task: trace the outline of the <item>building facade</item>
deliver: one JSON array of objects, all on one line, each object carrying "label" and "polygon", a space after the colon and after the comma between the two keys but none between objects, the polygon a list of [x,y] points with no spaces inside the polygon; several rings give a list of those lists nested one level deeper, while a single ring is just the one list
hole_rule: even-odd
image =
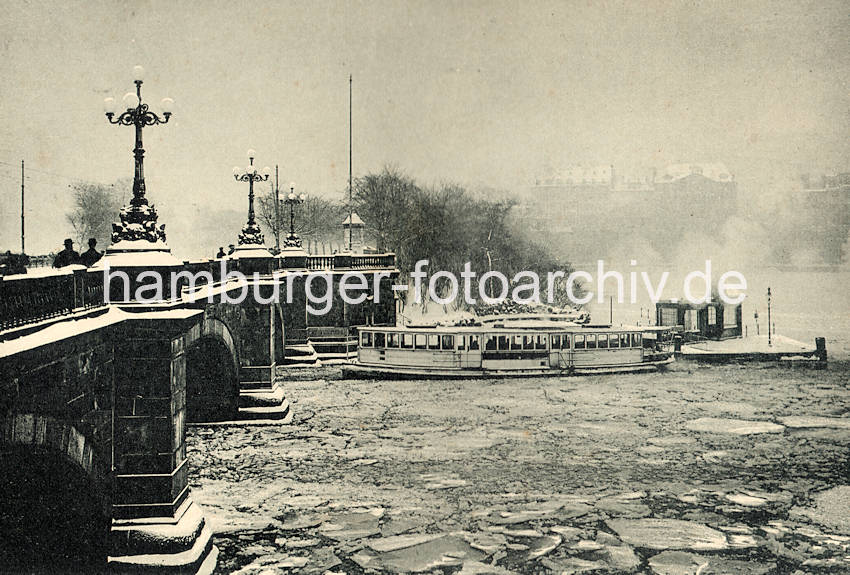
[{"label": "building facade", "polygon": [[570,167],[553,177],[536,181],[530,192],[528,201],[518,214],[523,224],[555,245],[563,246],[566,254],[575,262],[591,262],[615,253],[640,253],[633,246],[637,243],[664,256],[672,255],[676,242],[691,234],[714,236],[722,231],[725,220],[735,214],[737,209],[737,182],[723,163],[671,164],[662,170],[646,170],[629,174],[619,171],[612,165],[588,167]]},{"label": "building facade", "polygon": [[671,300],[656,302],[656,325],[668,327],[681,326],[684,341],[694,341],[702,339],[710,339],[717,340],[743,336],[742,304],[727,304],[721,301],[715,301],[699,304]]}]

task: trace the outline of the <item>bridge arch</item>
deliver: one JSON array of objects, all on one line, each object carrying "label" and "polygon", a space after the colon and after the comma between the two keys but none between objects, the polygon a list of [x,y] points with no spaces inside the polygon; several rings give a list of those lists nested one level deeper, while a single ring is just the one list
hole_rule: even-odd
[{"label": "bridge arch", "polygon": [[200,337],[194,341],[187,351],[186,380],[186,412],[188,421],[217,421],[236,418],[238,412],[239,390],[239,355],[232,333],[225,322],[213,317],[206,317],[201,326]]},{"label": "bridge arch", "polygon": [[72,424],[53,417],[29,413],[11,413],[2,419],[0,430],[0,534],[0,564],[13,571],[98,572],[106,568],[109,544],[111,489],[106,463],[96,448],[94,439]]}]

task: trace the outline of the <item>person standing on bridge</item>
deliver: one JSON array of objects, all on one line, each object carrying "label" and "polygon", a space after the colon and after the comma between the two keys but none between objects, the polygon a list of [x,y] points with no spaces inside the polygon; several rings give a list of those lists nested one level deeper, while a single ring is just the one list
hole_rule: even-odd
[{"label": "person standing on bridge", "polygon": [[59,268],[74,264],[80,264],[80,254],[73,249],[73,241],[69,238],[64,240],[64,249],[57,254],[53,263],[53,267]]},{"label": "person standing on bridge", "polygon": [[219,250],[216,256],[217,259],[220,259],[226,256],[226,254],[223,247],[219,247]]},{"label": "person standing on bridge", "polygon": [[88,241],[89,249],[80,256],[81,263],[87,267],[90,267],[100,260],[103,255],[102,252],[97,251],[96,248],[97,240],[91,237]]}]

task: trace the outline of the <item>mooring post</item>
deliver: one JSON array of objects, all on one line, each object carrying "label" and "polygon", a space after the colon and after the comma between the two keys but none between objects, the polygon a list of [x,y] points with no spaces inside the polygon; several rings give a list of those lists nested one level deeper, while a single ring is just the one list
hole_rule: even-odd
[{"label": "mooring post", "polygon": [[816,351],[816,355],[818,359],[822,362],[827,362],[827,351],[824,337],[815,337]]}]

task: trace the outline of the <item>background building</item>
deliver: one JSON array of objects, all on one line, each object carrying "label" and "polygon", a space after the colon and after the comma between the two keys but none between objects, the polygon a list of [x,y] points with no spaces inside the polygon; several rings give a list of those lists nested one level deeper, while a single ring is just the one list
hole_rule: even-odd
[{"label": "background building", "polygon": [[526,206],[517,213],[525,225],[562,246],[573,261],[580,263],[622,252],[639,253],[631,248],[637,242],[665,257],[673,253],[672,246],[687,234],[698,233],[713,236],[719,233],[726,219],[737,213],[737,185],[733,176],[723,163],[685,163],[670,165],[659,171],[653,169],[627,173],[609,165],[587,167],[571,166],[552,177],[537,181],[532,188]]},{"label": "background building", "polygon": [[816,182],[808,175],[801,176],[803,187],[795,196],[794,201],[795,215],[800,218],[800,224],[807,236],[806,241],[810,243],[816,256],[824,263],[850,263],[850,212],[850,171],[837,174],[823,175]]}]

